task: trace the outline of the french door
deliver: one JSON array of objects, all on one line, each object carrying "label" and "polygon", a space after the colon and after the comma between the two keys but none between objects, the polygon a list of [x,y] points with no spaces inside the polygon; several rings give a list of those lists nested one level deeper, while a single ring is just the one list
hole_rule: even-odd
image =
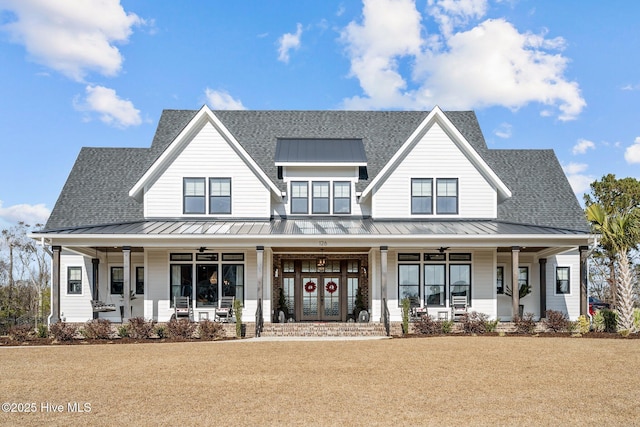
[{"label": "french door", "polygon": [[303,274],[300,286],[300,294],[302,297],[302,321],[336,321],[341,319],[341,305],[340,298],[342,290],[339,275],[312,273],[314,274]]}]

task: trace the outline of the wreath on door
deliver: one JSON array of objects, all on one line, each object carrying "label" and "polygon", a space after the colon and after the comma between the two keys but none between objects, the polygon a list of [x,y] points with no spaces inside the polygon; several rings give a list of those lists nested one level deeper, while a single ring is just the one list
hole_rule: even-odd
[{"label": "wreath on door", "polygon": [[334,293],[337,289],[337,285],[335,282],[331,281],[327,283],[325,288],[327,292],[331,293],[330,294]]},{"label": "wreath on door", "polygon": [[306,292],[311,293],[315,291],[317,286],[315,285],[317,284],[312,281],[310,281],[306,283],[304,287]]}]

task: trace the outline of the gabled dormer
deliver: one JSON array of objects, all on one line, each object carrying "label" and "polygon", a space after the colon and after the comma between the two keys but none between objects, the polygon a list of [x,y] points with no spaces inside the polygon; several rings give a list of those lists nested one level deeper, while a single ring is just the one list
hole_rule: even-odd
[{"label": "gabled dormer", "polygon": [[282,179],[286,186],[285,211],[287,215],[307,215],[316,216],[337,215],[341,216],[362,215],[355,198],[355,185],[359,179],[367,179],[367,159],[362,139],[278,138],[276,143],[275,160],[279,179]]},{"label": "gabled dormer", "polygon": [[281,198],[281,192],[219,119],[207,106],[203,106],[151,165],[129,192],[130,196],[144,203],[144,217],[150,218],[269,218],[271,213],[271,198]]},{"label": "gabled dormer", "polygon": [[397,151],[362,193],[359,202],[371,204],[371,213],[374,218],[453,219],[486,218],[497,218],[497,205],[511,196],[511,192],[470,143],[452,123],[439,107],[435,107]]}]

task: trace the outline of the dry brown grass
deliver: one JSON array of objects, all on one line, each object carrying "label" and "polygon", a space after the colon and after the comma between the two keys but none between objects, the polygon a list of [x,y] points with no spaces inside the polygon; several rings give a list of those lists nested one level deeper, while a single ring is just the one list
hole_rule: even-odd
[{"label": "dry brown grass", "polygon": [[[0,390],[2,402],[36,402],[39,412],[30,414],[0,413],[0,425],[251,425],[378,425],[382,426],[423,425],[633,425],[640,422],[640,341],[566,338],[500,337],[441,337],[424,339],[400,339],[369,341],[241,342],[200,342],[117,345],[53,346],[34,348],[0,348],[2,375]],[[91,413],[67,413],[67,402],[87,402],[91,404]],[[65,405],[65,413],[44,413],[39,409],[43,401]]]}]

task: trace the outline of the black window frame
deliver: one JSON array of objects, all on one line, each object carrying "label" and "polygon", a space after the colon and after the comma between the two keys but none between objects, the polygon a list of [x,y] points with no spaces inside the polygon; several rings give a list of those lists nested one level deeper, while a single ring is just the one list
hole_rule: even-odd
[{"label": "black window frame", "polygon": [[[321,214],[328,215],[330,212],[331,186],[329,181],[312,181],[311,186],[311,196],[312,204],[311,210],[312,214]],[[326,196],[316,196],[316,185],[322,185],[323,188],[326,188],[327,194]],[[326,209],[317,209],[315,206],[321,202],[326,202]]]},{"label": "black window frame", "polygon": [[[455,215],[459,213],[459,182],[458,178],[437,178],[435,188],[436,198],[436,214],[441,215]],[[440,196],[439,185],[441,183],[448,183],[450,182],[454,182],[456,187],[455,188],[455,196],[446,195]],[[455,211],[444,210],[441,204],[451,199],[455,199]]]},{"label": "black window frame", "polygon": [[[416,215],[433,215],[433,197],[434,193],[433,182],[433,178],[411,178],[411,214]],[[418,195],[414,195],[414,184],[424,181],[422,182],[428,182],[431,192],[430,196]],[[428,207],[428,211],[426,210],[424,211],[416,209],[417,202],[423,200],[424,198],[424,205]]]},{"label": "black window frame", "polygon": [[[408,262],[406,263],[399,263],[397,272],[398,282],[398,306],[401,307],[402,305],[402,300],[405,298],[416,299],[419,303],[420,297],[421,271],[421,264],[413,262]],[[404,267],[413,267],[417,268],[417,283],[413,284],[402,284],[400,278],[401,280],[401,269]],[[401,290],[405,288],[415,288],[415,295],[404,296]]]},{"label": "black window frame", "polygon": [[[78,266],[67,266],[67,295],[82,295],[82,267]],[[79,272],[79,279],[76,278],[72,279],[71,271]]]},{"label": "black window frame", "polygon": [[[333,214],[351,214],[351,181],[333,181]],[[348,189],[348,195],[337,197],[338,191],[337,193],[336,189],[337,184]],[[346,205],[347,211],[340,211],[336,209],[336,205],[338,205],[338,202],[342,202],[346,201]]]},{"label": "black window frame", "polygon": [[[555,295],[571,295],[571,284],[570,280],[571,272],[571,268],[567,266],[556,266],[556,284]],[[567,278],[562,280],[562,281],[566,281],[567,291],[562,293],[561,286],[561,280],[559,278],[558,274],[560,270],[566,271]]]},{"label": "black window frame", "polygon": [[[308,214],[309,210],[309,185],[307,181],[292,181],[290,184],[291,193],[290,202],[290,208],[291,214]],[[304,187],[306,191],[305,197],[299,197],[294,196],[294,185],[301,188]],[[300,210],[294,210],[294,205],[296,200],[303,200],[305,201],[304,205],[305,207],[304,211]]]},{"label": "black window frame", "polygon": [[135,268],[135,294],[138,295],[144,295],[144,267],[142,266],[138,266],[136,267]]},{"label": "black window frame", "polygon": [[[450,299],[454,294],[454,287],[467,287],[468,292],[466,292],[468,306],[471,307],[472,297],[472,289],[473,281],[472,283],[473,275],[473,270],[472,263],[453,263],[449,262],[448,267],[449,295]],[[452,269],[452,268],[456,267],[468,267],[469,273],[469,283],[465,285],[458,284],[452,283],[453,278]]]},{"label": "black window frame", "polygon": [[[427,262],[423,264],[423,283],[424,291],[423,295],[424,301],[425,306],[430,307],[446,307],[447,285],[447,264],[444,262]],[[441,267],[443,274],[443,284],[427,284],[427,267]],[[441,302],[440,304],[434,304],[429,302],[429,296],[435,294],[431,292],[427,292],[427,288],[431,289],[433,287],[441,287],[442,289],[440,294],[442,295]]]},{"label": "black window frame", "polygon": [[[232,179],[229,177],[209,177],[209,214],[232,214]],[[213,186],[214,182],[224,182],[228,183],[228,195],[214,195]],[[214,210],[215,200],[228,200],[228,210]]]},{"label": "black window frame", "polygon": [[[202,177],[183,177],[183,214],[205,214],[207,206],[206,205],[206,193],[207,189],[206,184],[206,178]],[[202,181],[203,195],[187,195],[187,183],[192,182]],[[202,209],[195,211],[187,211],[188,200],[192,199],[202,199]]]},{"label": "black window frame", "polygon": [[[110,266],[110,275],[109,280],[110,284],[109,289],[111,295],[124,295],[124,276],[125,272],[123,266]],[[119,270],[122,272],[122,280],[115,281],[114,276],[114,271]],[[121,287],[121,291],[117,293],[117,288],[114,287]]]},{"label": "black window frame", "polygon": [[496,271],[496,286],[497,294],[499,295],[503,295],[504,293],[504,266],[497,266]]}]

